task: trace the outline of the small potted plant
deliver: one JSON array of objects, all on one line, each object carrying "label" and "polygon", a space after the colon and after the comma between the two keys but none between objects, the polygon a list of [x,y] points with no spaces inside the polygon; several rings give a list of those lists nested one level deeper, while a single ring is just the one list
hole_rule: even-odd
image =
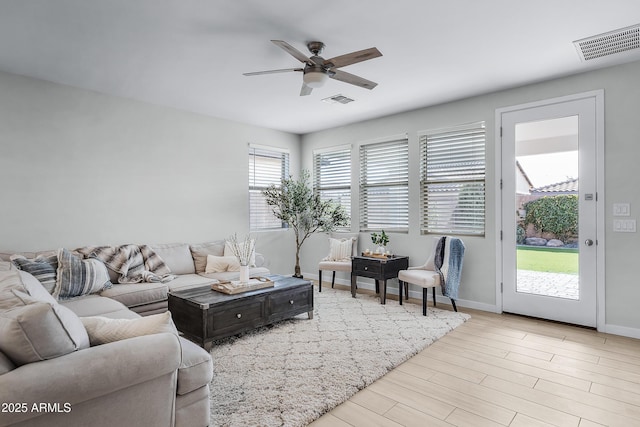
[{"label": "small potted plant", "polygon": [[381,254],[386,253],[386,246],[389,242],[389,238],[385,231],[381,229],[381,233],[375,233],[375,232],[371,234],[371,239],[374,245],[378,246],[377,247],[375,252]]}]

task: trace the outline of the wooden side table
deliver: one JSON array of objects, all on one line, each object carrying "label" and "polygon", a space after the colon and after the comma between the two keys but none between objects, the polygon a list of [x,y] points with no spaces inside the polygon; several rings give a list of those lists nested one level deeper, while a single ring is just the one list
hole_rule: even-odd
[{"label": "wooden side table", "polygon": [[351,289],[352,297],[356,298],[356,282],[357,276],[361,276],[375,279],[376,283],[376,292],[380,287],[380,282],[382,285],[380,291],[381,304],[386,304],[386,288],[387,280],[393,278],[398,278],[398,271],[407,269],[409,264],[409,257],[405,256],[393,256],[385,259],[381,258],[361,256],[356,256],[352,258],[351,284]]}]

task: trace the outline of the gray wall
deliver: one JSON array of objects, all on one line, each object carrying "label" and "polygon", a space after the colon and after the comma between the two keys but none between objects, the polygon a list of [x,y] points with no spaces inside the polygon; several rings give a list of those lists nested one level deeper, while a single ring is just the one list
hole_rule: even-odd
[{"label": "gray wall", "polygon": [[[640,296],[640,286],[634,266],[640,252],[640,240],[637,233],[612,233],[612,203],[617,202],[631,202],[632,218],[637,218],[640,211],[640,176],[635,172],[640,154],[640,122],[637,115],[640,110],[640,86],[637,78],[640,74],[640,62],[628,64],[472,98],[310,134],[302,137],[302,166],[311,170],[313,149],[343,144],[353,144],[355,155],[361,142],[406,132],[409,138],[410,150],[410,229],[409,234],[392,234],[390,246],[397,253],[410,255],[412,265],[421,264],[426,259],[429,236],[419,235],[419,163],[417,133],[419,131],[484,120],[487,127],[487,160],[486,237],[463,237],[467,247],[460,296],[462,305],[492,310],[496,308],[496,208],[495,173],[497,153],[495,139],[495,109],[503,107],[599,89],[605,89],[605,212],[606,240],[605,244],[606,292],[606,322],[611,331],[635,334],[640,333],[640,311],[637,307]],[[304,248],[302,270],[317,277],[317,260],[326,255],[328,248],[325,236],[315,236],[311,243]],[[353,218],[357,220],[357,181],[353,180]],[[360,233],[360,248],[372,247],[368,233]],[[354,167],[357,167],[357,158],[354,154]]]},{"label": "gray wall", "polygon": [[[485,237],[465,237],[467,253],[460,295],[463,305],[490,310],[496,309],[495,145],[494,124],[496,108],[598,89],[605,90],[606,323],[623,332],[640,330],[640,287],[634,267],[640,248],[638,233],[612,233],[612,203],[631,202],[632,219],[640,212],[639,177],[634,173],[639,156],[640,124],[637,118],[640,107],[640,62],[637,62],[396,115],[306,135],[299,136],[132,101],[0,72],[0,239],[0,250],[36,250],[94,244],[155,243],[178,241],[197,242],[223,238],[235,231],[243,234],[248,228],[247,195],[247,142],[290,148],[292,172],[301,167],[311,169],[313,149],[350,143],[356,151],[360,142],[407,132],[410,144],[410,195],[410,233],[391,235],[391,249],[409,255],[414,266],[425,260],[428,237],[419,235],[417,131],[483,120],[487,123],[487,224]],[[257,249],[267,255],[273,272],[293,272],[293,237],[290,232],[259,233]],[[312,276],[317,275],[317,261],[328,253],[326,236],[316,234],[302,249],[302,270]],[[367,233],[360,236],[360,247],[372,247]],[[357,219],[357,179],[354,175],[354,215]]]},{"label": "gray wall", "polygon": [[[138,243],[194,242],[222,239],[234,232],[248,233],[248,143],[290,148],[291,170],[299,170],[300,136],[138,102],[10,74],[0,74],[0,250],[39,250],[88,245]],[[292,272],[294,251],[291,232],[258,233],[258,251],[265,253],[273,271]]]}]

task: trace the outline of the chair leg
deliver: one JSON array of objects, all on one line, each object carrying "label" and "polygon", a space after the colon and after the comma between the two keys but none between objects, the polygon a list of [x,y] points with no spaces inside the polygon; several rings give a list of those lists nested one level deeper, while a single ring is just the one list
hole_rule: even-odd
[{"label": "chair leg", "polygon": [[403,290],[402,292],[403,286],[403,282],[399,280],[398,279],[399,284],[399,288],[398,286],[399,292],[399,304],[402,305],[403,301]]},{"label": "chair leg", "polygon": [[336,273],[337,272],[333,271],[332,278],[331,287],[334,288],[335,279]]},{"label": "chair leg", "polygon": [[318,282],[319,286],[319,292],[321,292],[322,288],[322,270],[319,270],[319,278]]},{"label": "chair leg", "polygon": [[433,303],[434,308],[436,305],[436,289],[434,286],[432,289]]},{"label": "chair leg", "polygon": [[455,312],[457,312],[458,311],[455,303],[455,300],[451,299],[451,302]]},{"label": "chair leg", "polygon": [[427,314],[427,300],[428,290],[427,288],[423,288],[423,316],[426,316]]},{"label": "chair leg", "polygon": [[404,287],[405,295],[407,300],[409,299],[408,284],[408,282],[404,282]]}]

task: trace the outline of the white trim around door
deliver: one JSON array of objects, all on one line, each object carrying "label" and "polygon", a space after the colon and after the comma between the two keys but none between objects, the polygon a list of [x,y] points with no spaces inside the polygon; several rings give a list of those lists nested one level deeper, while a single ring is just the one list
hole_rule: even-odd
[{"label": "white trim around door", "polygon": [[503,294],[501,285],[504,281],[504,260],[502,236],[503,218],[503,198],[500,179],[502,175],[503,162],[502,141],[501,132],[503,115],[523,110],[582,100],[589,98],[595,100],[595,118],[596,158],[595,162],[596,190],[598,202],[596,208],[596,239],[597,243],[596,252],[597,261],[596,276],[596,326],[599,331],[605,331],[605,291],[604,287],[605,275],[604,267],[605,245],[604,160],[604,90],[597,90],[588,92],[502,108],[496,110],[495,120],[496,150],[496,181],[495,186],[496,196],[496,240],[495,244],[496,252],[496,306],[498,313],[503,311]]}]

